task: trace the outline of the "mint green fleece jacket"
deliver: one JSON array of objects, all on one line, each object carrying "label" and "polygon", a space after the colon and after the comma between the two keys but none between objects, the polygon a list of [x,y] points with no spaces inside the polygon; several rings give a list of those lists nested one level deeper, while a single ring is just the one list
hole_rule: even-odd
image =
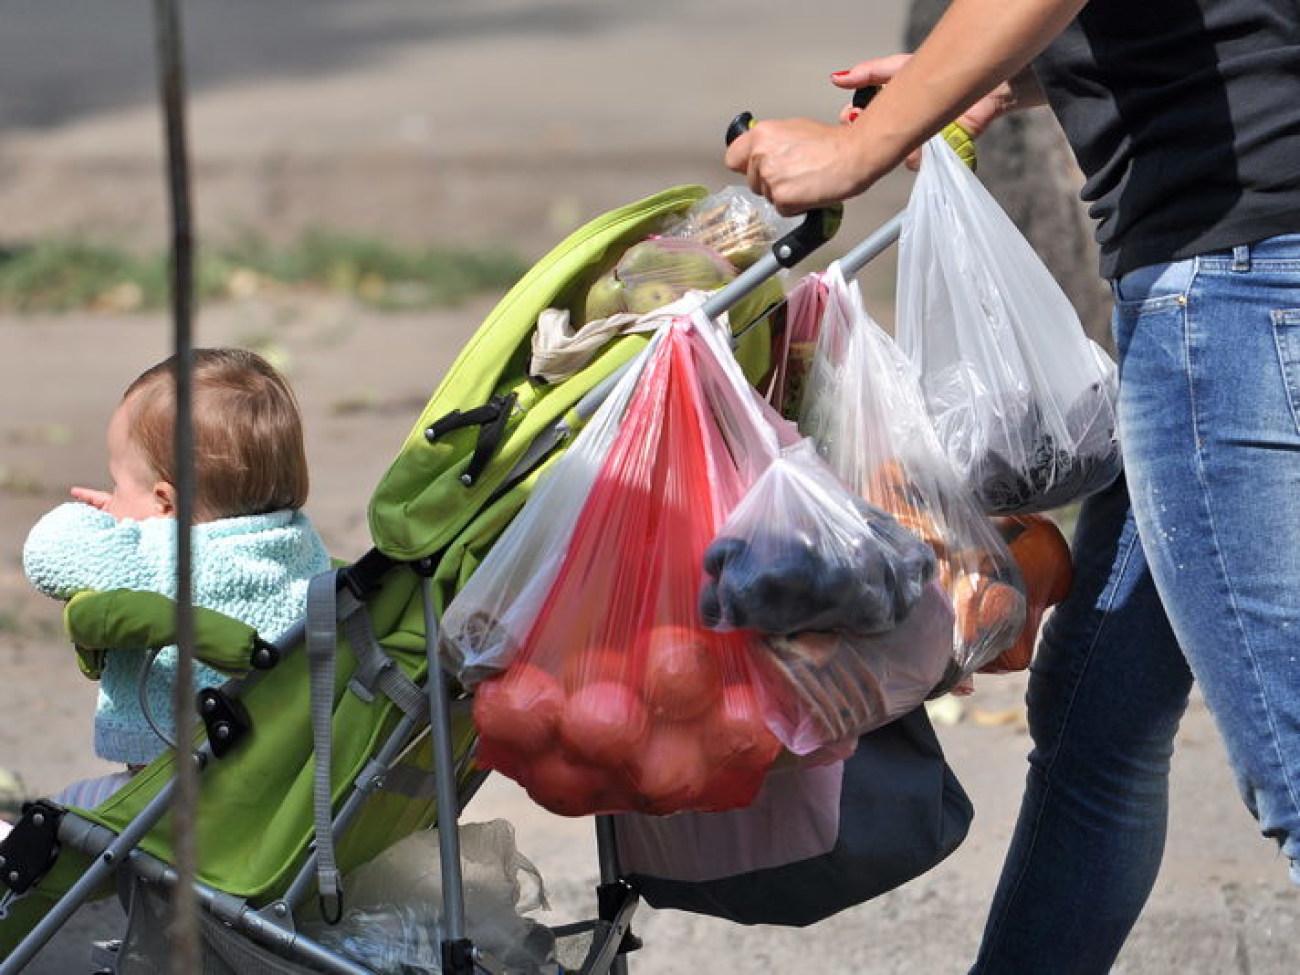
[{"label": "mint green fleece jacket", "polygon": [[[274,641],[302,617],[309,578],[331,567],[326,549],[305,513],[285,510],[267,514],[221,519],[193,526],[193,600],[196,605],[217,610],[253,626],[263,638]],[[24,570],[34,586],[47,595],[64,600],[80,590],[137,589],[175,596],[175,519],[118,520],[90,505],[74,502],[61,505],[42,517],[29,533],[23,552]],[[139,674],[148,652],[138,648],[120,648],[109,652],[101,679],[94,729],[95,751],[103,759],[130,765],[148,764],[167,747],[152,729],[140,705]],[[176,667],[176,648],[168,647],[156,659],[145,687],[150,714],[171,735],[171,693]],[[195,689],[225,682],[219,673],[196,663]]]}]

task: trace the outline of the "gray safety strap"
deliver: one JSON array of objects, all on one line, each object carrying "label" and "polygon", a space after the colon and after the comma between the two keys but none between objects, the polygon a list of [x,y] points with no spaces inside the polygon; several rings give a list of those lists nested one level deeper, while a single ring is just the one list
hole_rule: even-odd
[{"label": "gray safety strap", "polygon": [[436,782],[432,772],[410,766],[397,766],[384,771],[380,788],[385,791],[398,794],[410,799],[436,799]]},{"label": "gray safety strap", "polygon": [[367,703],[372,701],[375,693],[380,692],[390,699],[408,716],[418,721],[426,719],[430,710],[426,693],[400,669],[390,656],[384,652],[374,635],[369,616],[363,603],[346,593],[339,609],[347,638],[357,662],[357,666],[349,685],[350,690]]},{"label": "gray safety strap", "polygon": [[342,887],[335,857],[332,817],[332,792],[331,781],[333,700],[337,638],[337,569],[313,577],[309,582],[307,594],[305,648],[307,653],[310,679],[310,708],[314,750],[314,809],[318,888],[322,914],[329,923],[336,923],[342,917]]}]

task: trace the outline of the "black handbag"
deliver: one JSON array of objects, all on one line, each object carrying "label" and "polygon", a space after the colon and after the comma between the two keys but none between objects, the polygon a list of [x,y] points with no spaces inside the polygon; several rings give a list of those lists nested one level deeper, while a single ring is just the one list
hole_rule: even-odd
[{"label": "black handbag", "polygon": [[741,924],[806,926],[893,889],[935,867],[965,839],[974,807],[946,761],[924,707],[919,708],[861,737],[854,752],[841,762],[810,768],[793,767],[773,770],[752,806],[720,813],[683,813],[663,818],[630,814],[614,817],[621,871],[650,906],[720,917]]}]

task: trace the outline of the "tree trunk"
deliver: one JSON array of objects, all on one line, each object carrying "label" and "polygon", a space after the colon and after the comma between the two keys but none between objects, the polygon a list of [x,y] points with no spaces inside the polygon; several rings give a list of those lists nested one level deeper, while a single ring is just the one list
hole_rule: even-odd
[{"label": "tree trunk", "polygon": [[[1007,116],[992,125],[978,142],[978,171],[983,182],[1034,247],[1074,305],[1087,333],[1104,347],[1112,349],[1109,325],[1111,295],[1097,272],[1097,249],[1093,236],[1093,223],[1078,195],[1083,180],[1064,137],[1050,110],[1040,108]],[[912,0],[904,41],[907,50],[915,49],[947,6],[947,0]]]}]

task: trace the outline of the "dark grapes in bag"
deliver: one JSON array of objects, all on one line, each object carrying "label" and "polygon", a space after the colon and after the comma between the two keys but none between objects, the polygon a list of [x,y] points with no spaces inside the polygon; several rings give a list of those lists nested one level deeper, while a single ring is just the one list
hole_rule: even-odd
[{"label": "dark grapes in bag", "polygon": [[936,572],[935,552],[886,512],[851,494],[826,470],[806,463],[816,455],[802,446],[769,467],[704,554],[705,577],[698,606],[704,624],[717,629],[745,628],[773,634],[834,630],[873,635],[893,628],[907,616]]}]

